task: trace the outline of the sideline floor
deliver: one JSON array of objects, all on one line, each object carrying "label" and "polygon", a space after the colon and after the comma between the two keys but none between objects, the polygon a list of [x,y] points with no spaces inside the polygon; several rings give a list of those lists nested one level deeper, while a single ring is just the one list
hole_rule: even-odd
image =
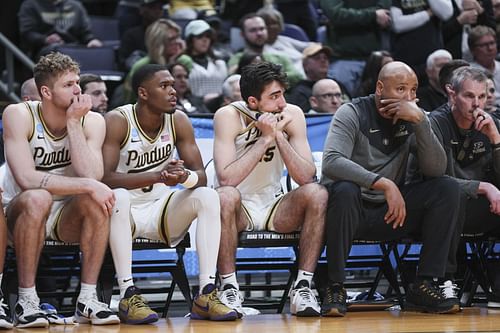
[{"label": "sideline floor", "polygon": [[[395,311],[349,312],[345,318],[297,318],[288,314],[267,314],[249,317],[235,322],[215,322],[191,320],[187,318],[172,318],[162,319],[153,325],[121,325],[99,326],[82,325],[72,326],[51,326],[48,332],[81,333],[134,333],[138,332],[179,333],[262,333],[266,332],[279,333],[295,332],[299,333],[334,332],[382,332],[500,332],[500,310],[489,310],[485,308],[474,307],[465,309],[461,313],[453,315],[436,315]],[[26,332],[30,331],[35,332],[48,331],[41,329],[24,329],[19,331]]]}]

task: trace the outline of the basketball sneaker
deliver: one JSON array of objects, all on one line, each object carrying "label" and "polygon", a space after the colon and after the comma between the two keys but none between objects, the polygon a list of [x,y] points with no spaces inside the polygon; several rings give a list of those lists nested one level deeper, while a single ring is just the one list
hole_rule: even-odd
[{"label": "basketball sneaker", "polygon": [[98,301],[95,294],[93,298],[85,299],[78,299],[76,308],[74,316],[76,322],[81,323],[90,323],[94,325],[98,325],[119,324],[120,320],[109,308],[107,304]]},{"label": "basketball sneaker", "polygon": [[40,308],[39,303],[39,299],[36,295],[34,296],[28,296],[20,298],[16,304],[14,309],[15,315],[15,326],[18,328],[49,327],[49,322],[45,315],[44,311]]},{"label": "basketball sneaker", "polygon": [[316,298],[312,291],[309,287],[309,283],[305,280],[300,280],[295,288],[291,290],[290,295],[290,310],[292,315],[300,316],[305,317],[312,317],[320,315],[320,307]]},{"label": "basketball sneaker", "polygon": [[213,284],[209,284],[203,288],[202,293],[197,296],[194,300],[191,312],[191,319],[207,319],[217,321],[227,321],[236,320],[242,316],[235,310],[223,304],[219,298],[217,294],[217,290]]},{"label": "basketball sneaker", "polygon": [[0,328],[6,329],[10,329],[13,328],[13,324],[9,316],[8,315],[9,311],[8,307],[4,302],[4,297],[2,292],[0,290]]},{"label": "basketball sneaker", "polygon": [[433,313],[455,313],[460,311],[460,307],[458,298],[449,298],[445,297],[439,287],[434,284],[434,281],[423,280],[411,286],[407,292],[404,310],[409,311],[413,311]]},{"label": "basketball sneaker", "polygon": [[222,303],[228,307],[235,310],[242,315],[247,316],[252,315],[256,315],[260,314],[260,311],[254,308],[250,307],[243,307],[242,304],[244,300],[243,296],[241,294],[237,288],[230,284],[226,284],[223,291],[219,292],[218,296]]},{"label": "basketball sneaker", "polygon": [[148,306],[147,301],[140,293],[139,287],[131,286],[127,288],[124,296],[119,303],[119,311],[118,315],[122,323],[133,324],[143,324],[156,322],[159,318],[158,314],[154,311]]},{"label": "basketball sneaker", "polygon": [[346,315],[347,309],[347,293],[345,289],[342,284],[338,283],[329,283],[326,289],[326,293],[322,303],[321,310],[322,316],[337,317],[342,317]]}]

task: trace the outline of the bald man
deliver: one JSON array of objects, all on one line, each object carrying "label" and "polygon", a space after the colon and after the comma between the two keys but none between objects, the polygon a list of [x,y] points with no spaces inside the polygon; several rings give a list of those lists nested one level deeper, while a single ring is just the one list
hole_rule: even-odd
[{"label": "bald man", "polygon": [[23,83],[20,90],[21,98],[23,101],[41,101],[41,98],[35,83],[34,78],[30,78],[23,82]]},{"label": "bald man", "polygon": [[312,88],[312,94],[309,100],[311,106],[311,110],[307,113],[312,114],[318,113],[327,114],[335,114],[335,113],[342,103],[342,94],[341,89],[337,82],[331,79],[321,79],[314,84]]},{"label": "bald man", "polygon": [[[326,140],[322,168],[322,183],[327,187],[329,194],[329,204],[327,216],[327,253],[329,282],[325,299],[322,305],[322,315],[327,316],[343,316],[346,311],[346,292],[343,286],[345,264],[354,239],[382,241],[399,239],[404,236],[418,234],[423,243],[416,281],[406,292],[406,303],[402,309],[433,313],[453,313],[459,311],[458,298],[446,298],[432,279],[443,277],[453,233],[458,219],[459,189],[456,181],[443,177],[446,167],[445,152],[433,132],[426,114],[416,104],[417,77],[411,68],[402,62],[392,62],[385,65],[380,72],[374,95],[359,98],[341,106],[335,115]],[[404,184],[407,161],[411,149],[417,152],[420,169],[429,180],[408,185]]]}]

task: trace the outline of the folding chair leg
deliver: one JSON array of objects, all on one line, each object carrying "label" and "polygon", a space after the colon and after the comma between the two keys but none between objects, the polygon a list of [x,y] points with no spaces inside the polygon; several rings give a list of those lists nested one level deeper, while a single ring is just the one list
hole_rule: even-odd
[{"label": "folding chair leg", "polygon": [[294,274],[290,273],[289,280],[288,278],[287,284],[280,301],[277,311],[278,315],[282,313],[292,286],[294,279]]}]

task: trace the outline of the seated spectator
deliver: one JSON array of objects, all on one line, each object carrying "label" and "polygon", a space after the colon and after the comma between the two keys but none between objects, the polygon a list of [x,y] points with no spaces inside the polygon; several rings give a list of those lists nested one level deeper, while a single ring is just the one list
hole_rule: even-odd
[{"label": "seated spectator", "polygon": [[38,89],[34,80],[34,78],[30,78],[22,83],[20,91],[21,99],[24,101],[41,101],[41,98]]},{"label": "seated spectator", "polygon": [[56,49],[58,45],[65,44],[73,44],[84,45],[88,47],[98,47],[102,46],[102,42],[95,38],[91,30],[89,18],[86,11],[81,2],[74,0],[26,0],[22,4],[18,13],[19,23],[19,28],[22,40],[33,56],[40,54],[45,54]]},{"label": "seated spectator", "polygon": [[208,113],[209,111],[203,103],[203,99],[200,97],[194,96],[191,92],[188,79],[188,71],[184,65],[180,63],[175,63],[168,66],[168,70],[172,75],[175,81],[173,85],[176,92],[177,101],[176,102],[176,109],[184,112],[188,114],[201,113]]},{"label": "seated spectator", "polygon": [[107,89],[106,84],[100,76],[92,74],[81,74],[79,83],[83,94],[87,94],[91,97],[91,101],[92,105],[91,111],[97,112],[104,115],[108,110],[108,104]]},{"label": "seated spectator", "polygon": [[245,46],[244,50],[233,55],[228,62],[229,70],[230,73],[234,73],[241,57],[246,52],[252,52],[264,56],[267,61],[277,64],[280,64],[287,75],[291,86],[293,87],[299,80],[303,79],[303,75],[297,71],[286,55],[285,56],[264,52],[264,47],[268,38],[268,34],[265,22],[263,18],[254,13],[249,13],[242,18],[240,24],[241,32],[242,36],[245,41]]},{"label": "seated spectator", "polygon": [[496,91],[496,87],[491,74],[487,72],[484,73],[487,77],[487,82],[486,80],[487,85],[486,96],[487,97],[485,102],[484,111],[488,112],[490,114],[500,120],[500,111],[499,106],[496,102],[495,95]]},{"label": "seated spectator", "polygon": [[428,80],[428,85],[419,88],[417,92],[417,96],[419,100],[418,105],[426,111],[431,111],[437,108],[447,101],[447,96],[445,91],[441,89],[441,86],[439,80],[439,73],[442,67],[447,63],[452,60],[452,55],[447,51],[443,49],[439,49],[430,54],[427,58],[426,65],[426,72]]},{"label": "seated spectator", "polygon": [[163,16],[163,7],[166,1],[164,0],[140,0],[141,4],[138,10],[141,18],[141,24],[129,27],[122,35],[118,52],[118,61],[121,68],[128,72],[136,61],[145,56],[147,53],[145,42],[145,33],[148,26]]},{"label": "seated spectator", "polygon": [[[492,74],[496,86],[500,86],[500,62],[496,60],[497,52],[497,44],[496,42],[497,38],[496,33],[492,28],[485,26],[476,26],[470,30],[468,38],[468,44],[474,59],[471,65],[477,67],[483,68]],[[500,105],[500,92],[496,90],[496,103]]]},{"label": "seated spectator", "polygon": [[123,36],[124,32],[132,27],[139,26],[141,23],[141,18],[139,13],[139,9],[141,4],[143,0],[119,0],[116,7],[115,16],[118,21],[118,25],[120,36]]},{"label": "seated spectator", "polygon": [[179,57],[177,61],[183,64],[188,69],[189,75],[189,85],[192,94],[203,99],[204,103],[206,103],[222,94],[222,84],[227,76],[227,66],[224,60],[215,58],[212,47],[214,40],[214,34],[209,24],[202,20],[193,20],[185,28],[186,49],[184,54]]},{"label": "seated spectator", "polygon": [[315,114],[319,113],[330,114],[335,114],[335,113],[342,103],[342,93],[340,87],[337,82],[331,79],[321,79],[314,84],[312,88],[312,95],[309,100],[311,105],[311,109],[307,114]]},{"label": "seated spectator", "polygon": [[276,54],[288,57],[297,70],[303,75],[305,75],[302,63],[302,53],[305,48],[311,44],[310,42],[305,42],[284,35],[280,35],[284,30],[284,22],[283,15],[272,6],[268,5],[258,10],[257,14],[265,20],[268,33],[268,38],[264,48],[264,53]]},{"label": "seated spectator", "polygon": [[169,19],[161,18],[150,25],[146,30],[145,41],[148,54],[135,63],[126,78],[124,84],[124,101],[127,103],[132,103],[136,100],[135,92],[132,91],[131,86],[131,79],[136,70],[146,64],[152,63],[155,64],[168,65],[174,63],[178,57],[183,52],[184,42],[180,37],[181,29],[175,22]]},{"label": "seated spectator", "polygon": [[[312,95],[312,87],[316,81],[327,78],[327,75],[329,63],[329,59],[332,54],[332,50],[328,47],[324,46],[319,43],[313,43],[303,51],[303,66],[306,74],[306,78],[298,82],[296,86],[291,89],[287,94],[287,101],[298,106],[306,113],[311,109],[309,99]],[[349,100],[350,98],[343,86],[339,84],[342,90],[342,100]]]},{"label": "seated spectator", "polygon": [[370,55],[364,67],[361,78],[361,82],[358,90],[356,94],[356,97],[366,96],[372,93],[375,89],[376,84],[380,70],[384,65],[390,62],[394,61],[390,52],[383,50],[378,51],[373,51]]},{"label": "seated spectator", "polygon": [[240,88],[240,82],[241,75],[239,74],[233,74],[228,77],[224,82],[222,87],[223,93],[223,99],[224,97],[223,105],[226,105],[236,101],[241,101],[242,99]]}]

